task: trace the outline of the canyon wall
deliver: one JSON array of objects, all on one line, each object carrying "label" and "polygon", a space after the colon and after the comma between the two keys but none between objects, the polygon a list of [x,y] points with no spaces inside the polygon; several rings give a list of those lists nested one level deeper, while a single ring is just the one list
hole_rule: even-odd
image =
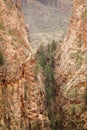
[{"label": "canyon wall", "polygon": [[16,1],[10,0],[6,1],[4,0],[0,0],[0,130],[4,130],[2,129],[9,130],[20,130],[24,129],[35,130],[40,130],[38,129],[44,130],[49,129],[49,121],[47,117],[47,114],[45,110],[45,93],[42,72],[40,69],[37,74],[35,73],[36,61],[34,57],[32,55],[32,49],[29,42],[29,37],[27,33],[25,25],[23,19],[23,15],[21,9],[21,5],[20,1]]},{"label": "canyon wall", "polygon": [[[83,120],[83,128],[80,126],[81,127],[76,129],[87,129],[87,97],[86,99],[87,91],[87,1],[85,0],[74,0],[74,7],[72,16],[71,21],[69,26],[68,31],[64,40],[64,41],[59,44],[57,48],[56,53],[55,62],[56,60],[55,69],[56,76],[55,77],[57,85],[57,103],[60,97],[61,97],[62,106],[64,107],[65,111],[66,111],[70,114],[74,108],[75,113],[74,117],[76,117],[76,120],[80,121]],[[79,124],[76,121],[77,125]],[[85,98],[84,100],[84,96],[85,94]],[[81,125],[81,122],[80,123]]]}]

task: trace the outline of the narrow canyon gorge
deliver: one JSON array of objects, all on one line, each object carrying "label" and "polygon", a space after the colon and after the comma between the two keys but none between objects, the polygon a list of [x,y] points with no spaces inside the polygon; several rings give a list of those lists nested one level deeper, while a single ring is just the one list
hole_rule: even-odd
[{"label": "narrow canyon gorge", "polygon": [[[87,130],[87,0],[41,0],[37,0],[33,4],[34,0],[0,0],[0,130]],[[68,19],[66,23],[62,29],[67,30],[62,40],[55,41],[55,39],[52,40],[51,43],[47,44],[46,43],[44,47],[40,42],[39,46],[35,44],[32,46],[31,36],[30,34],[33,29],[33,34],[34,36],[34,31],[38,32],[42,29],[42,25],[37,27],[31,26],[33,28],[30,32],[26,17],[26,12],[29,7],[36,7],[35,4],[37,4],[37,7],[41,8],[44,3],[44,9],[55,10],[54,6],[60,10],[69,11],[71,8],[72,12],[67,15],[66,19]],[[32,19],[30,19],[30,26],[32,22]],[[57,27],[55,21],[54,22],[54,26]],[[51,28],[52,33],[55,31]],[[36,45],[37,50],[34,51]],[[29,2],[31,5],[28,6]],[[70,22],[68,21],[70,17]],[[38,35],[42,37],[42,35]]]}]

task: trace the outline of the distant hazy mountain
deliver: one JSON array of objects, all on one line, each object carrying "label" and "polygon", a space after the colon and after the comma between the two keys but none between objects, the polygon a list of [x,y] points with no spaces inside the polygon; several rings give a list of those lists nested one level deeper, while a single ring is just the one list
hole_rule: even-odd
[{"label": "distant hazy mountain", "polygon": [[72,0],[36,0],[46,5],[53,6],[61,8],[61,7],[64,8],[62,7],[69,8],[70,8],[72,4]]},{"label": "distant hazy mountain", "polygon": [[72,5],[72,1],[74,0],[24,0],[28,3],[30,3],[34,1],[38,1],[45,5],[50,6],[52,6],[60,8],[66,7],[64,8],[70,8]]},{"label": "distant hazy mountain", "polygon": [[42,3],[42,4],[49,5],[56,5],[54,6],[67,5],[69,2],[69,4],[72,3],[73,0],[25,0],[23,1],[29,2],[30,2],[30,3],[34,1],[38,1]]},{"label": "distant hazy mountain", "polygon": [[[30,34],[30,38],[31,44],[35,47],[39,46],[41,44],[46,44],[54,39],[57,41],[61,40],[64,35],[65,32],[68,25],[71,14],[71,9],[72,0],[25,0],[27,1],[22,0],[23,9],[25,18],[25,21],[28,26],[28,27]],[[68,11],[66,10],[69,9]]]}]

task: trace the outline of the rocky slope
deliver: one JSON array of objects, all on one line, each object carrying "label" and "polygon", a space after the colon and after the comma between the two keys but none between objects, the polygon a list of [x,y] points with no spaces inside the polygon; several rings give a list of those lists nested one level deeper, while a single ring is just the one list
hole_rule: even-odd
[{"label": "rocky slope", "polygon": [[[55,62],[56,60],[56,68],[55,73],[56,71],[56,77],[55,75],[57,86],[57,90],[59,97],[57,97],[57,99],[58,101],[60,96],[60,103],[62,100],[62,109],[63,107],[65,112],[66,110],[68,114],[68,117],[72,112],[74,109],[74,117],[73,115],[71,119],[74,120],[76,119],[78,121],[76,125],[77,126],[76,129],[80,130],[84,129],[86,130],[87,128],[87,88],[86,90],[87,84],[87,1],[85,0],[74,0],[74,6],[73,13],[69,28],[66,36],[64,40],[58,47],[56,53]],[[78,122],[80,122],[80,126],[78,126]],[[85,100],[84,97],[84,93],[85,95]],[[69,121],[66,118],[67,122]],[[83,122],[83,123],[81,122],[82,120]],[[73,129],[75,129],[74,127]]]},{"label": "rocky slope", "polygon": [[[32,49],[29,42],[29,37],[27,33],[26,28],[24,24],[23,17],[21,10],[21,5],[20,1],[14,1],[10,0],[6,1],[4,0],[0,0],[0,130],[15,130],[13,129],[20,130],[25,129],[40,130],[38,129],[44,130],[49,129],[49,121],[46,115],[45,107],[44,102],[45,104],[45,93],[42,73],[39,69],[39,74],[38,72],[36,76],[34,70],[36,64],[35,58],[32,57]],[[18,2],[16,3],[14,5],[14,2]]]}]

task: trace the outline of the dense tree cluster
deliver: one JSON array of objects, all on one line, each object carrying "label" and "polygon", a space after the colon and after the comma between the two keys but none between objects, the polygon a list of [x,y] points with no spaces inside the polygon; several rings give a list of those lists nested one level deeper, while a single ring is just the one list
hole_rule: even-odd
[{"label": "dense tree cluster", "polygon": [[50,104],[54,101],[55,85],[54,70],[54,54],[56,47],[56,42],[53,40],[52,44],[47,44],[49,45],[45,47],[41,46],[40,47],[38,50],[37,55],[38,55],[37,58],[38,56],[38,61],[41,66],[42,67],[44,72],[45,82],[46,96],[46,106],[52,105]]},{"label": "dense tree cluster", "polygon": [[[40,47],[37,52],[37,59],[38,63],[43,69],[45,80],[46,99],[46,107],[48,111],[48,116],[50,120],[50,126],[51,130],[85,130],[84,128],[85,120],[86,122],[85,118],[83,119],[84,116],[83,111],[86,111],[87,109],[87,86],[84,92],[84,97],[83,95],[84,101],[84,102],[81,107],[80,105],[73,102],[74,103],[70,103],[69,109],[66,109],[67,103],[67,96],[66,98],[64,97],[63,96],[60,90],[61,89],[60,86],[56,86],[55,80],[54,76],[55,77],[54,71],[55,63],[54,57],[56,48],[56,42],[53,40],[52,44],[48,44],[46,47],[40,46]],[[76,88],[76,91],[72,94],[74,94],[75,101],[78,102],[78,91]],[[56,101],[56,97],[58,98]]]},{"label": "dense tree cluster", "polygon": [[52,42],[52,44],[48,44],[46,47],[40,46],[40,47],[37,52],[38,62],[43,69],[45,79],[45,83],[46,97],[46,105],[45,103],[47,110],[48,108],[48,116],[50,120],[50,126],[53,130],[54,128],[55,121],[54,119],[55,115],[54,108],[55,106],[53,105],[55,101],[55,85],[56,87],[55,83],[54,72],[54,67],[55,63],[54,60],[54,56],[56,48],[56,43],[54,39]]}]

